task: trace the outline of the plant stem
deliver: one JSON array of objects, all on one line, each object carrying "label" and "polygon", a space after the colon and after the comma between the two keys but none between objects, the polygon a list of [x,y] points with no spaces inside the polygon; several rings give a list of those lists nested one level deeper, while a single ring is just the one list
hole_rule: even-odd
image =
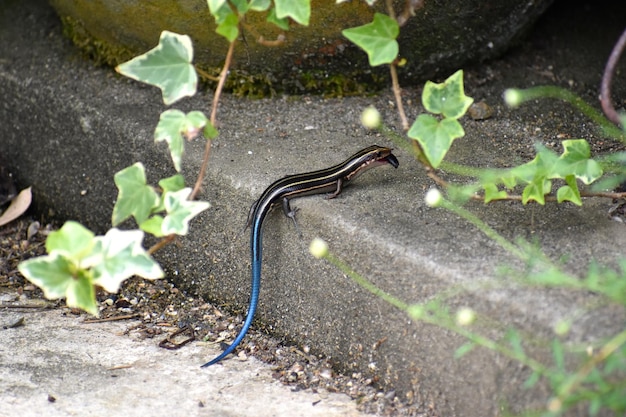
[{"label": "plant stem", "polygon": [[[219,81],[214,94],[210,121],[213,126],[216,126],[216,118],[219,101],[226,79],[228,75],[234,51],[235,41],[230,43],[230,44],[222,71],[221,70]],[[193,200],[200,190],[207,168],[210,155],[212,140],[207,139],[201,167],[192,192],[189,197],[190,200]]]},{"label": "plant stem", "polygon": [[362,287],[371,293],[403,311],[407,310],[409,306],[399,299],[380,289],[356,272],[341,260],[329,252],[323,257],[338,268],[355,282]]},{"label": "plant stem", "polygon": [[423,314],[418,317],[414,317],[410,314],[411,306],[399,299],[382,290],[352,269],[340,259],[329,252],[323,257],[338,268],[360,286],[371,293],[404,312],[413,319],[422,321],[454,332],[464,337],[477,345],[484,347],[503,354],[522,363],[541,375],[545,374],[546,368],[539,362],[522,353],[518,353],[497,342],[455,324],[452,318],[447,315],[442,315],[440,311],[435,310],[430,312],[435,314]]},{"label": "plant stem", "polygon": [[598,353],[594,356],[565,383],[558,396],[559,400],[564,401],[567,396],[582,383],[586,376],[595,369],[597,365],[603,361],[609,356],[626,343],[626,330],[625,330],[616,335],[603,346]]},{"label": "plant stem", "polygon": [[397,72],[397,66],[395,62],[390,64],[390,71],[392,83],[392,88],[396,102],[397,107],[398,111],[401,121],[403,130],[408,132],[409,128],[409,123],[404,110],[403,105],[401,94],[402,91],[399,84]]},{"label": "plant stem", "polygon": [[481,232],[494,241],[504,249],[513,255],[525,262],[529,260],[529,256],[524,252],[507,240],[475,215],[469,211],[452,203],[444,198],[442,198],[441,206],[449,210],[468,221],[478,228]]},{"label": "plant stem", "polygon": [[624,127],[620,118],[620,116],[614,107],[611,98],[611,84],[615,73],[616,67],[626,45],[626,31],[625,29],[614,47],[610,55],[606,65],[601,84],[601,90],[600,99],[603,110],[608,119],[617,125]]}]

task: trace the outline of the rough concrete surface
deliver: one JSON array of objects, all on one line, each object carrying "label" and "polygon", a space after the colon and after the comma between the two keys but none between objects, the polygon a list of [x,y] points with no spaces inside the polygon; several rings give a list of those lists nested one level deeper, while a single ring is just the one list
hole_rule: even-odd
[{"label": "rough concrete surface", "polygon": [[27,416],[150,416],[154,417],[189,416],[353,416],[362,415],[347,395],[328,393],[296,392],[274,380],[269,366],[253,359],[243,362],[235,359],[227,371],[219,367],[204,369],[199,367],[209,352],[217,353],[217,349],[198,344],[174,352],[158,348],[155,344],[120,336],[132,323],[109,323],[85,324],[83,318],[73,316],[62,310],[31,313],[2,313],[0,326],[5,326],[20,316],[25,317],[25,326],[0,330],[0,417]]},{"label": "rough concrete surface", "polygon": [[[422,196],[432,184],[406,154],[399,152],[400,169],[378,169],[366,174],[334,201],[311,196],[296,202],[302,239],[280,215],[269,216],[265,230],[263,283],[256,325],[289,342],[308,346],[332,359],[338,369],[368,373],[385,389],[424,405],[434,401],[445,415],[474,417],[500,414],[502,401],[516,410],[545,404],[545,392],[520,389],[530,371],[509,359],[478,349],[457,361],[451,355],[464,340],[436,327],[412,322],[402,313],[362,290],[332,267],[307,255],[308,242],[317,235],[328,241],[333,251],[386,291],[408,302],[422,302],[443,291],[463,285],[483,285],[455,300],[455,306],[467,305],[537,336],[550,335],[555,323],[593,301],[593,295],[542,289],[506,288],[513,276],[496,274],[498,267],[517,265],[505,252],[470,225],[447,212],[426,207]],[[0,56],[0,150],[7,158],[21,185],[33,185],[36,208],[63,218],[77,219],[100,233],[107,228],[116,191],[111,178],[116,171],[139,160],[145,163],[150,179],[173,174],[163,146],[152,144],[152,131],[160,113],[159,92],[113,75],[110,70],[93,68],[60,35],[58,22],[45,4],[34,0],[2,9]],[[268,184],[286,174],[327,167],[371,143],[388,144],[387,140],[358,126],[361,109],[373,103],[391,125],[397,120],[389,93],[375,97],[326,100],[318,97],[278,98],[254,101],[225,96],[220,106],[220,137],[215,142],[202,197],[213,206],[196,221],[190,235],[156,256],[179,287],[240,312],[245,311],[249,294],[249,257],[246,239],[233,239],[245,223],[248,207]],[[456,142],[449,157],[454,161],[481,166],[514,164],[533,159],[533,142],[540,141],[560,152],[560,139],[583,137],[591,141],[596,151],[616,149],[584,117],[561,103],[543,100],[513,111],[501,105],[504,87],[555,84],[569,86],[595,104],[605,59],[623,27],[611,2],[577,2],[576,8],[559,1],[555,12],[545,17],[529,40],[501,60],[466,69],[466,93],[493,106],[494,116],[485,122],[463,118],[466,136]],[[611,202],[595,198],[580,208],[568,204],[524,207],[516,203],[467,206],[506,237],[536,239],[550,256],[568,255],[567,269],[583,272],[591,258],[608,265],[624,255],[626,236],[623,225],[609,220],[606,214]],[[585,341],[608,334],[624,324],[619,313],[595,311],[577,320],[571,334],[572,340]],[[202,143],[191,143],[186,150],[185,173],[190,181],[201,160]],[[420,89],[408,88],[404,91],[410,119],[419,114]],[[210,94],[204,92],[180,105],[183,110],[206,108]],[[233,375],[241,364],[231,359],[210,374]],[[626,82],[616,79],[615,97],[624,97]],[[194,345],[198,358],[211,358],[209,351]],[[166,374],[184,366],[161,367]],[[111,360],[104,367],[127,362]]]}]

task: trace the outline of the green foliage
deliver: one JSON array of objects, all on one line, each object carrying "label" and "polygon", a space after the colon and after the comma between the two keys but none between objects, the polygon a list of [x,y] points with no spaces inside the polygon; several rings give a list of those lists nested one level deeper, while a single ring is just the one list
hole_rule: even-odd
[{"label": "green foliage", "polygon": [[276,17],[278,19],[283,19],[290,18],[302,25],[307,26],[309,23],[310,15],[311,11],[310,0],[274,0]]},{"label": "green foliage", "polygon": [[410,138],[414,139],[419,143],[424,155],[433,168],[438,168],[456,138],[464,137],[465,133],[463,128],[457,119],[463,116],[474,100],[464,94],[463,83],[463,73],[460,69],[442,83],[438,84],[428,81],[424,87],[422,95],[422,102],[426,110],[437,115],[444,116],[441,120],[431,115],[425,114],[420,115],[413,124],[407,134]]},{"label": "green foliage", "polygon": [[193,59],[193,49],[190,38],[185,35],[181,35],[167,31],[163,31],[160,37],[159,43],[155,48],[116,67],[116,71],[123,75],[141,82],[156,86],[161,89],[164,103],[169,105],[186,96],[191,96],[195,94],[197,86],[198,77],[191,63]]},{"label": "green foliage", "polygon": [[[140,162],[124,169],[116,174],[114,179],[119,191],[118,198],[114,207],[112,220],[114,227],[132,216],[141,229],[158,237],[165,236],[171,234],[186,235],[188,231],[188,222],[199,213],[209,208],[209,203],[203,202],[187,201],[188,196],[191,192],[191,188],[184,188],[184,179],[179,175],[159,181],[160,186],[164,189],[160,197],[155,190],[146,183],[145,169]],[[166,214],[165,218],[159,214],[164,211]]]},{"label": "green foliage", "polygon": [[569,201],[582,206],[581,195],[576,181],[577,179],[588,185],[597,180],[603,175],[603,171],[599,163],[590,158],[590,145],[585,139],[562,140],[564,151],[559,157],[552,151],[540,145],[537,145],[537,155],[532,161],[505,171],[489,171],[483,177],[481,183],[485,191],[485,202],[508,197],[508,192],[498,190],[498,184],[504,184],[505,188],[512,189],[519,184],[523,185],[522,201],[525,205],[530,201],[534,201],[540,204],[545,204],[545,196],[551,192],[553,179],[564,179],[566,183],[557,190],[557,202]]},{"label": "green foliage", "polygon": [[463,70],[458,70],[442,83],[438,84],[428,81],[425,84],[422,95],[422,102],[426,110],[432,113],[441,115],[447,119],[457,119],[463,116],[473,102],[472,98],[465,95],[463,84]]},{"label": "green foliage", "polygon": [[393,62],[398,57],[399,47],[396,39],[399,34],[399,25],[395,20],[384,14],[376,13],[375,14],[372,22],[355,28],[346,29],[342,31],[343,35],[366,52],[371,66],[376,66]]},{"label": "green foliage", "polygon": [[18,267],[20,272],[33,283],[42,288],[46,297],[50,299],[65,297],[68,306],[80,308],[94,315],[99,315],[95,299],[95,285],[99,286],[110,292],[117,292],[121,282],[135,274],[148,279],[162,278],[163,274],[161,267],[142,249],[143,231],[121,231],[113,228],[104,236],[95,236],[92,232],[75,222],[69,221],[59,230],[51,233],[46,242],[47,255],[24,261]]},{"label": "green foliage", "polygon": [[165,111],[161,114],[160,119],[155,131],[155,141],[166,141],[168,145],[175,169],[181,171],[181,163],[184,147],[183,136],[189,139],[194,139],[208,124],[212,130],[207,137],[211,138],[215,137],[217,132],[203,113],[199,111],[193,111],[187,114],[177,110],[174,109]]}]

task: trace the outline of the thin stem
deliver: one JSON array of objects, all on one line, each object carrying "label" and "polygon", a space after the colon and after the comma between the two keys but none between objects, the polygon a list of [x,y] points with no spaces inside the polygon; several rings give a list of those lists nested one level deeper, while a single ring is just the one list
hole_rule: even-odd
[{"label": "thin stem", "polygon": [[599,352],[595,355],[580,369],[573,376],[566,384],[559,394],[558,398],[562,401],[575,389],[580,385],[589,374],[600,363],[626,343],[626,329],[620,333],[616,335],[601,348]]},{"label": "thin stem", "polygon": [[329,252],[323,257],[338,268],[355,282],[362,287],[371,293],[403,311],[407,311],[409,307],[406,303],[384,291],[380,289],[356,272],[341,260]]},{"label": "thin stem", "polygon": [[403,105],[401,94],[402,90],[399,84],[397,72],[397,66],[395,62],[390,64],[390,71],[392,83],[392,87],[402,125],[403,131],[409,131],[409,123],[404,110]]},{"label": "thin stem", "polygon": [[424,6],[424,0],[406,0],[405,8],[397,18],[397,21],[400,27],[404,26],[408,21],[410,17],[415,16],[416,11]]},{"label": "thin stem", "polygon": [[[230,67],[234,50],[235,41],[230,43],[229,48],[223,68],[221,72],[217,87],[214,93],[212,108],[210,119],[211,124],[215,127],[216,123],[217,110],[219,101]],[[193,189],[188,199],[193,201],[199,192],[207,169],[210,155],[212,142],[211,139],[207,138],[202,164]],[[177,237],[174,233],[163,238],[147,250],[151,255],[163,247],[170,243]]]},{"label": "thin stem", "polygon": [[[408,131],[409,125],[403,106],[401,95],[401,90],[398,79],[397,70],[397,65],[395,61],[390,64],[390,72],[392,83],[392,89],[395,99],[402,125],[403,131]],[[393,3],[391,0],[387,0],[386,3],[387,10],[389,15],[392,19],[397,20],[395,12],[393,7]]]},{"label": "thin stem", "polygon": [[452,203],[444,198],[442,198],[441,206],[449,210],[468,221],[478,228],[484,234],[510,253],[525,262],[529,260],[529,256],[524,252],[507,240],[475,215],[469,211]]},{"label": "thin stem", "polygon": [[626,31],[625,29],[612,51],[607,62],[601,84],[601,90],[600,99],[603,110],[608,119],[620,127],[622,124],[619,113],[614,108],[611,98],[611,84],[615,73],[616,67],[626,45]]},{"label": "thin stem", "polygon": [[455,324],[453,320],[448,316],[442,315],[439,311],[429,309],[432,314],[421,314],[417,316],[411,313],[412,306],[382,290],[365,278],[356,272],[349,266],[329,252],[323,257],[328,261],[339,269],[361,287],[395,307],[406,313],[411,318],[435,325],[454,332],[466,338],[477,345],[499,352],[509,357],[517,360],[521,363],[529,367],[534,371],[544,375],[546,368],[539,362],[523,354],[516,352],[497,342]]},{"label": "thin stem", "polygon": [[[214,94],[210,121],[213,126],[216,126],[216,120],[219,101],[229,70],[231,64],[234,51],[235,41],[230,43],[230,44],[222,71],[221,70],[219,81]],[[212,141],[208,137],[199,174],[196,181],[192,192],[189,197],[190,201],[194,199],[200,190],[207,168],[211,150]]]}]

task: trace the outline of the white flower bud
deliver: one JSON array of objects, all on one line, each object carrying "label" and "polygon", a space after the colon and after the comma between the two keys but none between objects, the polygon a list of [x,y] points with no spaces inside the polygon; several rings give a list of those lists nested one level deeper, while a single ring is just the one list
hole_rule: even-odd
[{"label": "white flower bud", "polygon": [[314,238],[311,243],[309,249],[310,252],[314,257],[319,259],[325,257],[328,253],[328,245],[323,239],[319,238]]},{"label": "white flower bud", "polygon": [[375,129],[379,127],[381,123],[381,117],[379,113],[374,106],[370,106],[365,108],[361,116],[361,122],[364,127],[371,129]]},{"label": "white flower bud", "polygon": [[460,326],[466,326],[470,325],[475,321],[476,317],[476,313],[471,308],[465,307],[458,310],[456,314],[456,323]]},{"label": "white flower bud", "polygon": [[440,205],[443,199],[441,192],[436,188],[430,188],[426,194],[425,199],[426,204],[431,207],[436,207]]},{"label": "white flower bud", "polygon": [[507,89],[504,93],[504,100],[507,105],[513,108],[518,107],[522,102],[522,97],[518,90],[516,89]]}]

